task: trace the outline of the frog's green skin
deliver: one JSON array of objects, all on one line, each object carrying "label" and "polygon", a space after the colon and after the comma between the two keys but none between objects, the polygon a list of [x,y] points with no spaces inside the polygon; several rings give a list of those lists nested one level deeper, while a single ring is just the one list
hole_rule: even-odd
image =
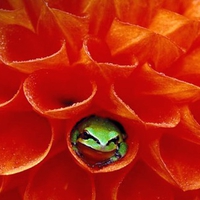
[{"label": "frog's green skin", "polygon": [[74,151],[80,156],[81,156],[79,150],[77,146],[77,144],[81,144],[89,148],[90,149],[103,153],[114,152],[112,156],[108,159],[96,163],[95,166],[101,167],[109,164],[116,161],[125,155],[127,151],[127,145],[124,141],[124,140],[126,136],[123,130],[116,125],[116,123],[109,119],[96,116],[93,115],[80,121],[75,127],[72,131],[71,136],[71,141]]}]

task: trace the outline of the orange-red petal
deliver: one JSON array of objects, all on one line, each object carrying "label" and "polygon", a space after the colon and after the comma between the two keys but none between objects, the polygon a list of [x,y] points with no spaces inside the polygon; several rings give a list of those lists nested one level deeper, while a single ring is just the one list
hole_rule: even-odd
[{"label": "orange-red petal", "polygon": [[106,37],[106,41],[110,49],[112,57],[117,57],[121,54],[129,57],[131,56],[136,58],[139,62],[139,64],[143,64],[147,62],[152,63],[155,68],[161,71],[169,67],[169,65],[179,58],[183,53],[182,49],[179,47],[169,39],[146,28],[131,24],[126,23],[116,20],[114,20],[108,32]]},{"label": "orange-red petal", "polygon": [[[149,25],[149,29],[164,36],[165,36],[175,43],[182,49],[186,52],[197,37],[199,32],[199,22],[187,19],[186,17],[177,14],[168,10],[161,9],[157,11],[157,12],[153,19],[151,20],[151,24]],[[188,39],[186,41],[185,37],[186,38]]]},{"label": "orange-red petal", "polygon": [[160,144],[160,148],[161,156],[171,176],[177,184],[182,190],[194,190],[199,188],[200,186],[200,156],[199,158],[200,150],[200,145],[177,138],[173,136],[165,135],[161,138]]},{"label": "orange-red petal", "polygon": [[94,194],[95,196],[94,189],[92,186],[91,178],[89,174],[81,169],[80,167],[76,165],[68,153],[69,152],[64,152],[57,155],[40,167],[36,174],[33,175],[33,179],[29,182],[24,196],[24,200],[35,200],[48,199],[52,199],[67,200],[65,199],[75,200],[79,199],[86,200],[95,199]]},{"label": "orange-red petal", "polygon": [[[154,0],[150,1],[146,0],[130,1],[131,0],[128,1],[114,0],[114,4],[116,9],[116,15],[119,20],[133,24],[136,24],[144,27],[148,25],[152,17],[156,11],[159,7],[162,1],[160,0]],[[145,16],[144,14],[145,12]]]},{"label": "orange-red petal", "polygon": [[25,95],[27,99],[34,109],[43,114],[50,117],[63,119],[70,118],[75,115],[79,114],[83,112],[91,106],[92,101],[97,89],[95,83],[90,81],[84,73],[80,74],[75,71],[68,68],[68,70],[40,70],[33,73],[25,80],[24,87]]},{"label": "orange-red petal", "polygon": [[151,169],[143,163],[139,162],[135,164],[135,165],[131,170],[126,176],[125,178],[122,182],[118,190],[117,197],[118,200],[132,200],[130,199],[138,200],[142,200],[146,199],[151,200],[157,199],[168,200],[173,200],[173,191],[170,185],[166,182],[160,177]]},{"label": "orange-red petal", "polygon": [[53,134],[51,133],[51,129],[49,124],[47,120],[33,112],[1,112],[0,115],[1,122],[0,131],[0,144],[1,142],[0,151],[0,175],[8,175],[17,173],[23,171],[32,167],[38,164],[46,156],[50,149],[52,144]]}]

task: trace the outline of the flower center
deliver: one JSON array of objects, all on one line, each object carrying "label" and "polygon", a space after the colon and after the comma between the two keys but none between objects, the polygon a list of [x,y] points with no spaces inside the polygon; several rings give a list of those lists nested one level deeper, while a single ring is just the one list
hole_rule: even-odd
[{"label": "flower center", "polygon": [[110,164],[124,157],[127,151],[127,145],[125,141],[126,137],[125,131],[121,124],[117,122],[110,119],[93,115],[83,119],[76,124],[72,130],[71,135],[71,141],[72,147],[75,152],[88,166],[93,167],[97,167],[101,168],[102,167]]}]

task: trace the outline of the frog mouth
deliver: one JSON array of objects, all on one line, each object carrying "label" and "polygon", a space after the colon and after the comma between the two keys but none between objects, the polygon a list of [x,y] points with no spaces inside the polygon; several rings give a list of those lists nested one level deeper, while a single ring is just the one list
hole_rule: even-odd
[{"label": "frog mouth", "polygon": [[89,165],[96,165],[94,164],[104,162],[108,160],[113,156],[115,155],[116,151],[116,149],[111,151],[104,151],[93,149],[83,144],[79,143],[77,143],[77,147],[79,150],[80,155],[85,162]]}]

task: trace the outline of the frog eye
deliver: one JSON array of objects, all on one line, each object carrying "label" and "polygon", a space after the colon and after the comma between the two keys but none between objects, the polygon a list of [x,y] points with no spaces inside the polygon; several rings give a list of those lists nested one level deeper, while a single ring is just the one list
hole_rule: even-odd
[{"label": "frog eye", "polygon": [[119,142],[119,136],[117,136],[117,137],[112,139],[108,141],[107,145],[108,145],[113,142],[114,144],[118,144]]},{"label": "frog eye", "polygon": [[87,131],[83,131],[83,132],[84,133],[80,134],[80,138],[85,139],[89,139],[91,137],[88,133]]},{"label": "frog eye", "polygon": [[99,144],[100,144],[99,140],[94,137],[91,135],[85,130],[84,129],[83,133],[80,134],[79,137],[80,138],[84,140],[92,139],[94,141]]}]

